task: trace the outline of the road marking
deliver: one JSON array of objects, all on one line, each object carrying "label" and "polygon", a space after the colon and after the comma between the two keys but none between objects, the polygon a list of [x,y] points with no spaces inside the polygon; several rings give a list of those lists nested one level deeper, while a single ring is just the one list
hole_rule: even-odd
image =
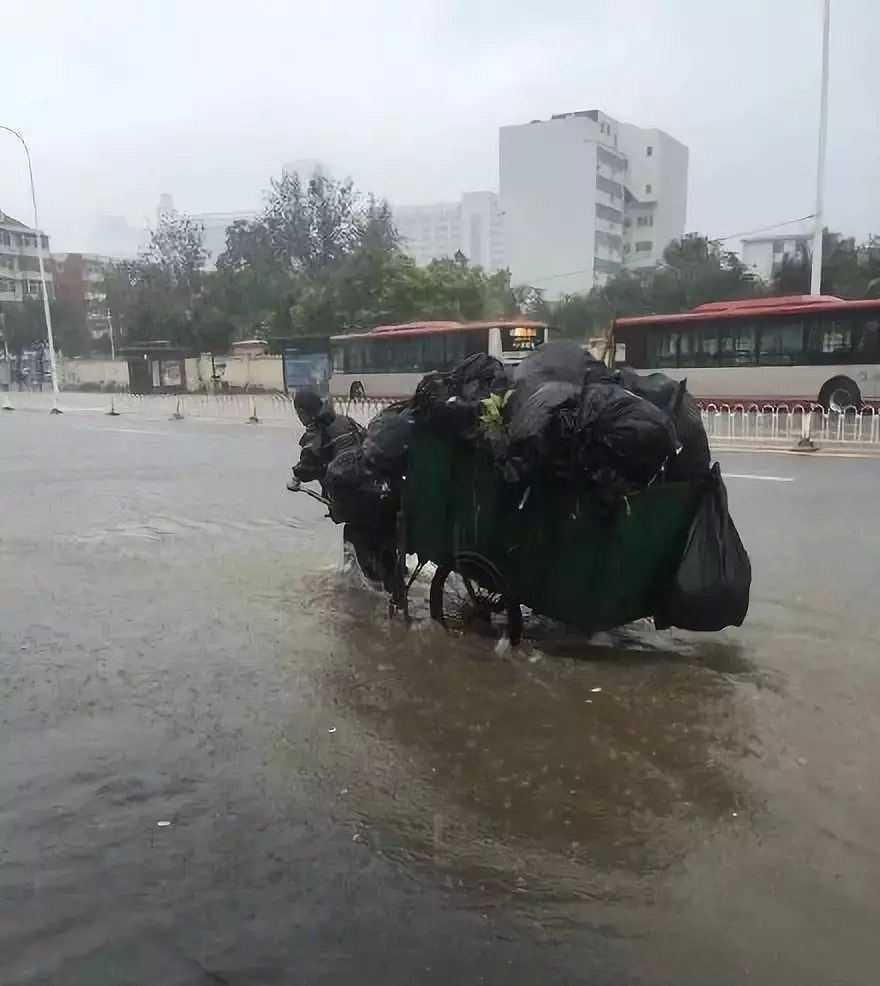
[{"label": "road marking", "polygon": [[723,476],[726,479],[735,479],[752,480],[776,482],[789,483],[794,482],[794,478],[790,477],[785,477],[764,475],[746,474],[724,473]]},{"label": "road marking", "polygon": [[[81,426],[76,430],[89,430],[97,432],[112,432],[129,434],[166,435],[175,435],[174,431],[140,429],[106,426]],[[179,438],[179,435],[174,436]]]}]

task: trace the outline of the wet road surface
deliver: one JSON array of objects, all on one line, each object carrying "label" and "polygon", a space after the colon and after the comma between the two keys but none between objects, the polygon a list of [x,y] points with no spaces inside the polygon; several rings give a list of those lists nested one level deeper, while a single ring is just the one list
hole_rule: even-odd
[{"label": "wet road surface", "polygon": [[295,444],[289,430],[17,412],[0,418],[0,978],[3,984],[571,983],[872,984],[880,980],[880,772],[880,660],[876,655],[880,537],[875,520],[880,461],[735,454],[723,456],[733,513],[754,562],[753,605],[747,627],[711,637],[633,627],[586,642],[537,624],[521,653],[499,655],[485,640],[452,638],[423,618],[409,628],[388,621],[384,602],[339,569],[339,535],[316,503],[283,490]]}]

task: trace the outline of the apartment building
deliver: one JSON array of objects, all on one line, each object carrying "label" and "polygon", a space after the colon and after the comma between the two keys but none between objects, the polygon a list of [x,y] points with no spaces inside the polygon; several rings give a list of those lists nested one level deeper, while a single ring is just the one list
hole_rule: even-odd
[{"label": "apartment building", "polygon": [[106,338],[110,333],[110,318],[107,300],[105,281],[106,272],[117,261],[110,256],[78,253],[67,253],[54,256],[54,276],[56,296],[71,312],[75,312],[85,323],[93,339]]},{"label": "apartment building", "polygon": [[454,256],[461,252],[473,266],[480,266],[491,272],[505,266],[503,235],[503,225],[498,195],[490,191],[477,191],[464,194],[460,201],[421,205],[392,207],[394,221],[401,238],[401,248],[420,265],[426,265],[435,259]]},{"label": "apartment building", "polygon": [[778,232],[774,235],[756,235],[742,239],[741,247],[741,258],[744,265],[757,276],[768,283],[779,273],[785,263],[803,262],[811,256],[812,232],[805,230],[790,230],[786,232]]},{"label": "apartment building", "polygon": [[499,136],[500,194],[506,258],[514,283],[526,283],[543,290],[549,298],[586,291],[624,268],[637,269],[657,265],[667,244],[683,235],[686,221],[688,148],[660,129],[642,128],[619,121],[596,109],[562,114],[526,124],[502,127]]},{"label": "apartment building", "polygon": [[54,291],[49,250],[49,238],[0,210],[0,302],[21,302],[27,300],[38,300],[42,297],[41,292],[39,261],[42,255],[50,298],[54,296]]}]

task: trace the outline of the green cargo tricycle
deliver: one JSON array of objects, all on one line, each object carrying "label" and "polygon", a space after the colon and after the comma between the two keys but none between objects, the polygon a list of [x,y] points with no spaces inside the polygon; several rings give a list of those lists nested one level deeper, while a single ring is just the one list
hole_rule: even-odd
[{"label": "green cargo tricycle", "polygon": [[[419,572],[429,561],[437,567],[430,588],[430,616],[444,624],[450,623],[446,587],[453,572],[463,581],[470,616],[482,621],[506,624],[506,634],[513,645],[522,638],[522,607],[590,633],[615,627],[653,614],[657,598],[677,570],[699,497],[690,483],[657,482],[644,491],[620,499],[609,514],[586,491],[538,480],[525,490],[499,479],[488,448],[454,442],[424,428],[416,428],[411,442],[398,527],[398,558],[417,555]],[[406,609],[410,581],[401,580],[396,602]]]}]

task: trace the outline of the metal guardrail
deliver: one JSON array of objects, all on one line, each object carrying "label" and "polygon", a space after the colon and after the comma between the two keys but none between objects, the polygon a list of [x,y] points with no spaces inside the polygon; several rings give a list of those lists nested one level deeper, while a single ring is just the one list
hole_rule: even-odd
[{"label": "metal guardrail", "polygon": [[[827,411],[817,404],[786,405],[701,402],[702,419],[711,442],[716,445],[737,444],[791,447],[802,443],[842,447],[849,445],[880,446],[880,407],[848,407],[840,411]],[[159,420],[190,418],[258,423],[263,421],[299,425],[291,397],[283,394],[213,394],[147,395],[71,392],[60,394],[61,410],[84,413],[115,413]],[[363,400],[335,400],[336,410],[365,425],[392,401],[368,398]],[[51,393],[13,391],[8,394],[13,406],[22,409],[49,410],[52,400]]]},{"label": "metal guardrail", "polygon": [[860,408],[851,406],[838,411],[829,411],[817,404],[801,405],[775,405],[706,403],[701,406],[702,419],[711,442],[720,442],[792,446],[797,444],[840,445],[880,445],[880,410],[867,406]]}]

